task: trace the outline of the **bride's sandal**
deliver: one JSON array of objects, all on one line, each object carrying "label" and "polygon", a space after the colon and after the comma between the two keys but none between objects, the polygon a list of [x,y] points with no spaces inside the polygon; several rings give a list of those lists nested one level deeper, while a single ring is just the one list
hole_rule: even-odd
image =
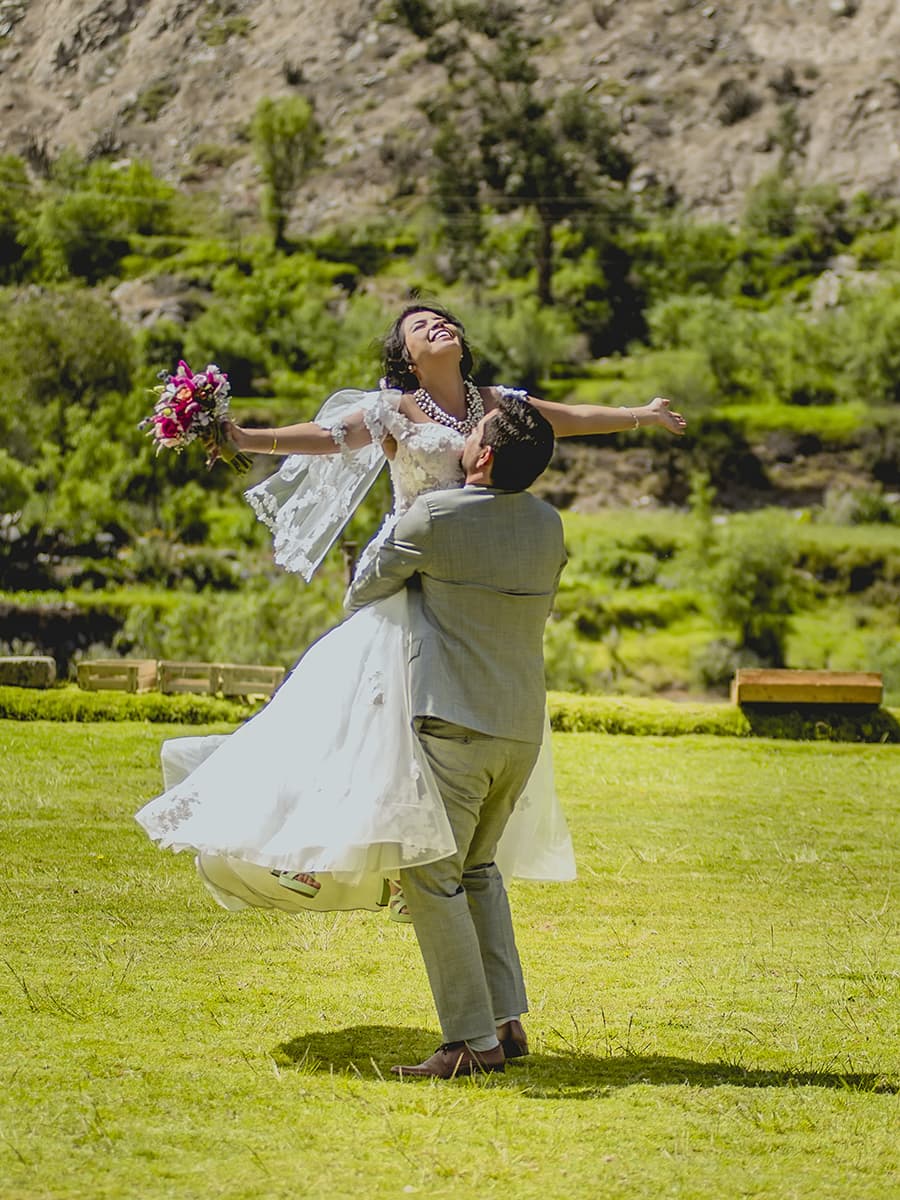
[{"label": "bride's sandal", "polygon": [[412,918],[410,914],[405,896],[400,885],[390,881],[391,894],[388,906],[389,910],[389,918],[396,923],[412,923]]},{"label": "bride's sandal", "polygon": [[321,886],[313,873],[297,873],[289,871],[272,870],[271,874],[275,877],[280,885],[308,898],[316,898]]}]

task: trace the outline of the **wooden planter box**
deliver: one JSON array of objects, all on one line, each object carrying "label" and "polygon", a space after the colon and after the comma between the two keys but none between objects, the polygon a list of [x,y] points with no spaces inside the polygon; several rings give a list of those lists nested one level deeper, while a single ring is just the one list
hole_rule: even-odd
[{"label": "wooden planter box", "polygon": [[245,696],[256,695],[269,696],[283,679],[286,671],[283,667],[273,666],[233,664],[221,664],[218,669],[217,690],[225,696]]},{"label": "wooden planter box", "polygon": [[79,663],[77,670],[77,683],[84,691],[113,690],[134,693],[150,691],[156,689],[157,677],[157,660],[100,659]]},{"label": "wooden planter box", "polygon": [[878,673],[829,671],[825,670],[757,669],[744,668],[737,671],[731,685],[731,698],[733,703],[852,705],[880,706],[883,692],[882,675]]},{"label": "wooden planter box", "polygon": [[158,681],[160,691],[168,694],[179,693],[215,693],[217,689],[220,664],[164,660],[159,662]]}]

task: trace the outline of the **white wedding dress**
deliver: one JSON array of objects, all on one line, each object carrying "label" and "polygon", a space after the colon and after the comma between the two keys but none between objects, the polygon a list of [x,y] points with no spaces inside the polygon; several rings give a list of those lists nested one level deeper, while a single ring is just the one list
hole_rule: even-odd
[{"label": "white wedding dress", "polygon": [[[456,848],[437,787],[413,730],[408,693],[406,596],[405,591],[358,611],[310,647],[262,711],[229,735],[174,739],[163,744],[164,793],[139,810],[136,820],[161,847],[194,850],[199,874],[218,902],[227,908],[268,907],[289,911],[375,908],[385,903],[384,879],[396,877],[400,869],[445,857]],[[328,456],[291,456],[278,473],[246,494],[258,513],[273,529],[276,561],[308,579],[375,478],[385,459],[380,442],[390,433],[398,446],[390,465],[395,508],[361,556],[356,574],[366,571],[375,550],[418,494],[461,484],[462,434],[437,423],[412,423],[398,410],[400,392],[336,392],[315,419],[342,442],[341,418],[361,408],[374,443],[361,449]],[[503,875],[542,880],[567,880],[576,877],[572,843],[554,789],[548,723],[539,761],[501,840],[496,860]],[[273,871],[314,872],[322,886],[314,898],[306,898],[280,884]]]}]

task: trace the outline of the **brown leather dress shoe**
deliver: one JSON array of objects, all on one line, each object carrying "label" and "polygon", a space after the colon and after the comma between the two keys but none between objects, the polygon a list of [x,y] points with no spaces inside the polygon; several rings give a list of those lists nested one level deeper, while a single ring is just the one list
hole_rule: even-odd
[{"label": "brown leather dress shoe", "polygon": [[503,1049],[506,1060],[520,1058],[529,1054],[529,1048],[526,1034],[520,1020],[510,1020],[497,1027],[497,1036]]},{"label": "brown leather dress shoe", "polygon": [[451,1079],[476,1074],[499,1073],[505,1071],[505,1058],[503,1049],[500,1045],[488,1051],[474,1051],[463,1041],[444,1044],[431,1056],[419,1065],[411,1066],[396,1065],[391,1067],[391,1072],[402,1077]]}]

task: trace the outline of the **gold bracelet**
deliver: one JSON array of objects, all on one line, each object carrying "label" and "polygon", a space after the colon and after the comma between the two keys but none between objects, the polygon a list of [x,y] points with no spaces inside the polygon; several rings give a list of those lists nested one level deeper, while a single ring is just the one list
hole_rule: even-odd
[{"label": "gold bracelet", "polygon": [[267,452],[270,454],[275,454],[277,447],[277,435],[273,433],[273,440],[271,449]]},{"label": "gold bracelet", "polygon": [[637,415],[634,409],[630,408],[627,410],[631,416],[634,423],[634,428],[640,428],[640,423]]}]

